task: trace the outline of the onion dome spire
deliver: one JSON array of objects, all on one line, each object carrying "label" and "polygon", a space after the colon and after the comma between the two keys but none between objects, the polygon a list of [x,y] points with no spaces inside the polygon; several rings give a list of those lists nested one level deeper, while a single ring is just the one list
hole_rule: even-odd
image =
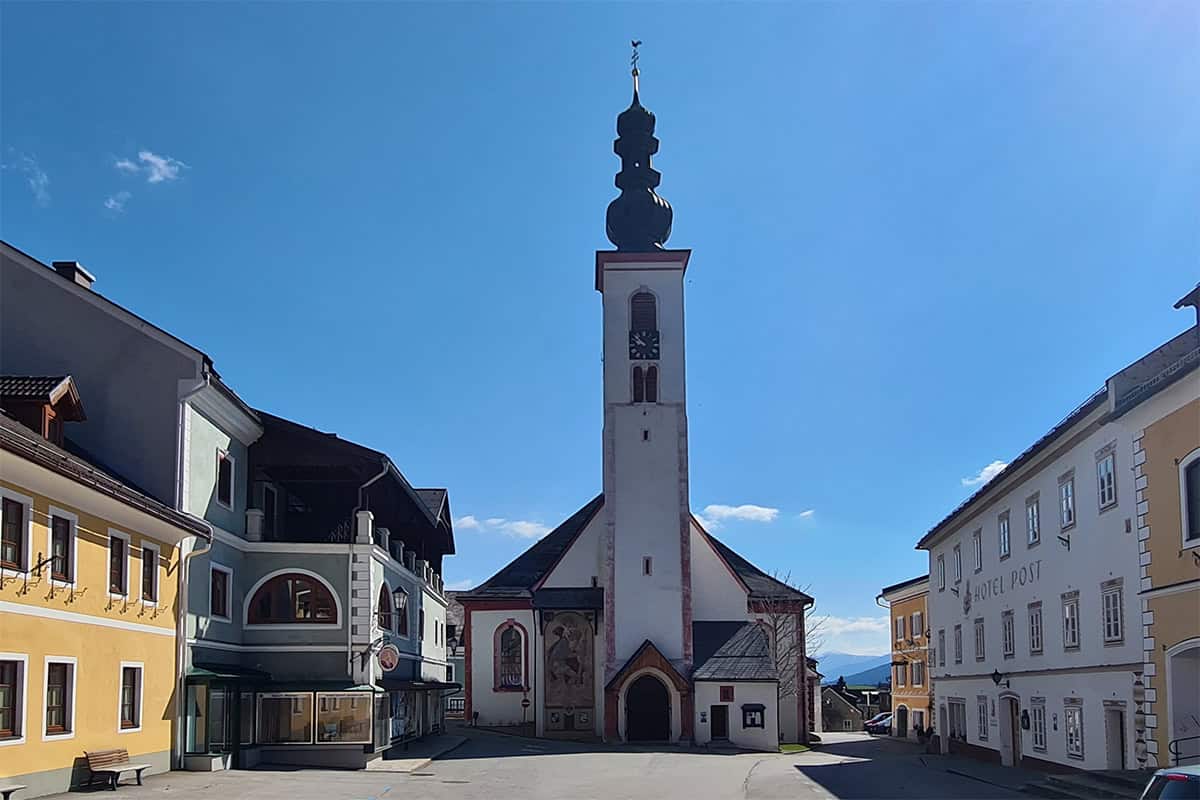
[{"label": "onion dome spire", "polygon": [[668,202],[655,193],[662,176],[651,167],[651,158],[658,150],[659,141],[654,135],[655,115],[640,104],[639,96],[638,41],[633,41],[633,98],[630,107],[617,116],[617,137],[614,143],[614,152],[621,158],[622,166],[615,178],[615,184],[622,193],[608,205],[606,218],[607,237],[620,251],[643,252],[661,249],[671,233],[673,213]]}]

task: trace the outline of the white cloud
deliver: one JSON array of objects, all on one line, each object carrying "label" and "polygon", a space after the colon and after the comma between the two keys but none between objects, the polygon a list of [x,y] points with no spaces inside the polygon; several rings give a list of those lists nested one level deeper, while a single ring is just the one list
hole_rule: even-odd
[{"label": "white cloud", "polygon": [[186,164],[168,156],[161,156],[147,150],[138,152],[138,159],[144,163],[148,183],[156,183],[178,179],[181,168],[187,168]]},{"label": "white cloud", "polygon": [[[50,204],[51,198],[48,188],[50,181],[46,172],[42,170],[35,157],[22,153],[19,157],[1,164],[0,168],[11,169],[23,174],[36,204],[41,207],[45,207]],[[13,151],[9,150],[11,156]]]},{"label": "white cloud", "polygon": [[808,509],[799,513],[798,517],[805,519],[812,518],[815,514],[815,509]]},{"label": "white cloud", "polygon": [[829,616],[821,618],[819,634],[823,640],[822,650],[826,652],[840,652],[852,654],[871,655],[886,653],[890,650],[889,636],[890,632],[890,621],[887,615],[875,617],[847,617]]},{"label": "white cloud", "polygon": [[169,156],[160,155],[148,150],[140,150],[137,155],[137,162],[129,158],[119,158],[114,163],[114,168],[124,173],[144,175],[148,183],[159,183],[173,181],[180,177],[181,170],[188,168],[187,164]]},{"label": "white cloud", "polygon": [[1007,462],[996,460],[981,469],[975,476],[961,478],[961,484],[964,486],[973,486],[983,484],[991,480],[1008,466]]},{"label": "white cloud", "polygon": [[125,210],[125,205],[132,196],[130,192],[122,190],[108,197],[104,202],[104,208],[119,214]]},{"label": "white cloud", "polygon": [[464,579],[445,584],[445,589],[453,591],[464,591],[473,588],[475,585],[475,581],[468,579]]},{"label": "white cloud", "polygon": [[763,523],[769,523],[775,521],[779,514],[779,509],[749,504],[734,506],[718,504],[710,504],[698,515],[703,525],[709,529],[715,529],[728,519]]},{"label": "white cloud", "polygon": [[481,520],[473,515],[468,515],[458,519],[455,523],[459,528],[469,530],[489,530],[503,533],[518,538],[540,538],[547,534],[551,529],[542,523],[528,520],[510,520],[498,517],[492,517]]}]

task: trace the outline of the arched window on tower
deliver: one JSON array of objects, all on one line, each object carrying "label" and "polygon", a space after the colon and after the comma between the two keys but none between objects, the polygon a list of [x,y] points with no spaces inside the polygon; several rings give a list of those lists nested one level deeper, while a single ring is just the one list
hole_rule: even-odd
[{"label": "arched window on tower", "polygon": [[656,299],[652,293],[642,291],[633,295],[631,302],[631,317],[630,330],[638,331],[645,330],[657,330]]},{"label": "arched window on tower", "polygon": [[632,378],[634,403],[657,403],[657,397],[658,369],[656,365],[634,365]]}]

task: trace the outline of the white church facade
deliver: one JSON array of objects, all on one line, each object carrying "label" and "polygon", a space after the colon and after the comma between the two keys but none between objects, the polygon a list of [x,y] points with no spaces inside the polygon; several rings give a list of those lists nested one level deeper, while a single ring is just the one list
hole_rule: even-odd
[{"label": "white church facade", "polygon": [[807,595],[769,576],[710,535],[690,511],[684,337],[684,278],[691,252],[663,248],[671,228],[672,208],[654,192],[660,176],[649,164],[658,146],[654,116],[639,103],[635,70],[633,104],[618,117],[615,151],[623,161],[616,182],[622,193],[608,208],[608,235],[617,250],[596,253],[596,285],[603,303],[603,491],[481,586],[457,596],[464,609],[466,718],[482,725],[532,724],[537,736],[705,744],[713,742],[773,751],[781,741],[807,742],[812,709],[808,702],[804,614],[813,601]]}]

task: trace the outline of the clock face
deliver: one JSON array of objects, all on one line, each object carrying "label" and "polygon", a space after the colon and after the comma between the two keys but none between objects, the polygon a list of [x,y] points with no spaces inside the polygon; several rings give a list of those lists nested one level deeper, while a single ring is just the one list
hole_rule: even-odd
[{"label": "clock face", "polygon": [[653,360],[660,358],[659,334],[658,330],[634,330],[629,332],[629,356],[631,360]]}]

